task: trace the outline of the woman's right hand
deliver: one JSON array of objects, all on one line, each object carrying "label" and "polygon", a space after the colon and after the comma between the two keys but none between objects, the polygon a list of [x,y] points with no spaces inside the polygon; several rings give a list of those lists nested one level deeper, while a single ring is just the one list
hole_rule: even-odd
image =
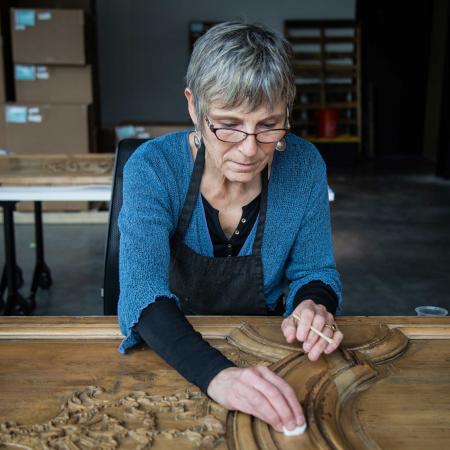
[{"label": "woman's right hand", "polygon": [[230,367],[219,372],[210,382],[207,392],[211,398],[229,410],[237,410],[255,416],[271,425],[276,430],[282,432],[283,426],[290,430],[305,423],[303,411],[294,391],[290,385],[266,366],[254,366],[256,367],[244,368]]}]

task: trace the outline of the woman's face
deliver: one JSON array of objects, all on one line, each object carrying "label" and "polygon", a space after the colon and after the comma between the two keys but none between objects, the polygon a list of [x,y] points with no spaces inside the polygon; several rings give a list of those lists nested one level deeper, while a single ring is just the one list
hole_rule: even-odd
[{"label": "woman's face", "polygon": [[[254,179],[263,169],[266,165],[271,163],[275,149],[276,143],[263,143],[257,142],[255,136],[248,136],[242,142],[236,143],[223,142],[216,137],[206,121],[203,125],[202,137],[205,145],[207,164],[211,165],[230,181],[246,183]],[[213,104],[209,108],[207,119],[214,128],[231,128],[251,133],[255,133],[276,128],[284,128],[286,119],[286,105],[281,102],[272,109],[263,106],[249,113],[244,106],[231,109],[224,109]]]}]

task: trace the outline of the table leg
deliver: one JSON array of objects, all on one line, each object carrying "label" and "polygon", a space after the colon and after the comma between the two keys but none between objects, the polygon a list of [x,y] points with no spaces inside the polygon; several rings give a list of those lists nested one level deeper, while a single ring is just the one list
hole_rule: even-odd
[{"label": "table leg", "polygon": [[38,286],[44,289],[48,289],[52,283],[51,273],[49,268],[44,259],[44,241],[43,236],[42,213],[42,202],[34,201],[35,225],[36,255],[36,261],[30,293],[30,299],[32,303],[35,303],[35,297]]},{"label": "table leg", "polygon": [[5,315],[29,315],[32,311],[28,302],[18,291],[17,284],[17,271],[15,245],[15,237],[14,230],[13,213],[15,206],[15,202],[2,202],[1,206],[3,207],[4,219],[5,254],[6,264],[6,282],[8,295],[7,296],[4,312]]},{"label": "table leg", "polygon": [[0,283],[0,311],[4,309],[5,304],[3,299],[4,293],[5,292],[7,287],[6,272],[6,265],[5,265],[2,272],[2,275]]},{"label": "table leg", "polygon": [[[7,271],[6,262],[3,268],[2,275],[0,283],[0,311],[3,309],[4,305],[3,297],[7,289]],[[16,265],[16,285],[17,289],[20,289],[24,284],[24,282],[22,270],[19,266]]]}]

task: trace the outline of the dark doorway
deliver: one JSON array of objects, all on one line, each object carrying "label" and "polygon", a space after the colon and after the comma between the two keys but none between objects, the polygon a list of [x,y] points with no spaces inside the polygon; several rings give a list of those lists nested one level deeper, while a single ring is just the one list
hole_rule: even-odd
[{"label": "dark doorway", "polygon": [[365,155],[379,159],[408,159],[417,160],[422,158],[426,103],[426,99],[433,6],[433,2],[426,0],[405,3],[380,0],[376,2],[358,1],[356,14],[362,28],[362,68],[363,90],[363,130]]}]

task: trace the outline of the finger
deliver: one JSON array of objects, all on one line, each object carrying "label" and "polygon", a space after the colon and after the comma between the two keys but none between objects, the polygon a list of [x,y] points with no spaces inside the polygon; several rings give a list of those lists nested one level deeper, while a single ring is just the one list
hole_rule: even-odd
[{"label": "finger", "polygon": [[336,350],[339,346],[342,341],[344,336],[342,332],[339,330],[338,330],[334,333],[333,338],[334,344],[328,344],[324,351],[324,353],[329,354]]},{"label": "finger", "polygon": [[275,384],[261,375],[259,368],[255,367],[249,371],[248,378],[253,387],[266,397],[270,404],[282,421],[282,425],[289,429],[295,428],[296,424],[296,417],[283,393],[279,388],[279,384],[278,379]]},{"label": "finger", "polygon": [[297,326],[296,321],[293,316],[289,316],[289,317],[283,320],[281,327],[283,333],[288,343],[292,343],[295,338],[296,334]]},{"label": "finger", "polygon": [[[314,318],[312,326],[318,330],[323,332],[326,323],[334,323],[334,316],[326,310],[326,308],[322,305],[317,305],[320,309]],[[304,352],[308,353],[318,340],[321,339],[320,336],[311,329],[305,342],[303,346]],[[324,320],[319,318],[323,316]]]},{"label": "finger", "polygon": [[312,342],[312,341],[315,335],[317,337],[318,335],[310,329],[309,334],[308,332],[307,338],[303,344],[302,349],[303,347],[304,352],[307,353],[311,350],[312,346],[309,344],[306,343]]},{"label": "finger", "polygon": [[[325,349],[327,347],[328,343],[325,339],[321,338],[320,338],[309,352],[308,354],[308,358],[312,361],[316,361]],[[325,335],[331,338],[332,337],[334,333],[333,332],[330,328],[327,327],[321,332]]]},{"label": "finger", "polygon": [[242,381],[236,384],[237,395],[235,408],[243,412],[254,416],[262,420],[272,426],[276,430],[280,432],[282,431],[283,424],[281,419],[273,407],[264,394],[259,391],[255,388],[247,384],[246,381]]},{"label": "finger", "polygon": [[[311,330],[308,334],[307,338],[303,346],[304,352],[309,352],[316,343],[320,336]],[[319,312],[315,314],[312,325],[315,328],[320,331],[322,331],[326,322],[326,317],[323,312]]]},{"label": "finger", "polygon": [[297,330],[296,337],[300,342],[304,342],[306,339],[311,326],[315,314],[313,310],[309,308],[306,308],[301,311],[300,320],[297,320]]},{"label": "finger", "polygon": [[257,366],[257,368],[263,377],[268,381],[272,383],[277,386],[280,391],[282,392],[288,403],[294,416],[296,422],[295,425],[298,426],[303,425],[305,421],[304,413],[296,394],[293,388],[282,378],[276,374],[266,366]]}]

